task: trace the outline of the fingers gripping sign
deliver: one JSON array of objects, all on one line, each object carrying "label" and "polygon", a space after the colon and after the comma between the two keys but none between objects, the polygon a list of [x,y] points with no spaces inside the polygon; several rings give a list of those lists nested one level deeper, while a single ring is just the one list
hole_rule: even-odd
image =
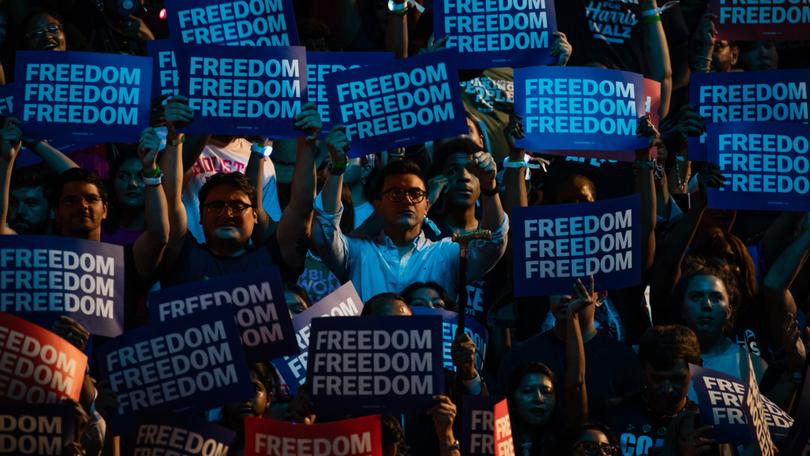
[{"label": "fingers gripping sign", "polygon": [[302,105],[301,110],[295,117],[295,127],[300,130],[307,133],[306,139],[309,141],[313,141],[317,139],[320,134],[322,127],[322,120],[319,112],[315,104],[310,102]]},{"label": "fingers gripping sign", "polygon": [[468,165],[470,172],[478,178],[481,186],[482,191],[490,191],[496,188],[497,184],[496,179],[497,169],[496,164],[492,156],[488,153],[484,151],[479,151],[474,154]]},{"label": "fingers gripping sign", "polygon": [[17,157],[22,145],[22,132],[19,127],[19,120],[12,118],[8,118],[0,132],[0,159],[10,162]]}]

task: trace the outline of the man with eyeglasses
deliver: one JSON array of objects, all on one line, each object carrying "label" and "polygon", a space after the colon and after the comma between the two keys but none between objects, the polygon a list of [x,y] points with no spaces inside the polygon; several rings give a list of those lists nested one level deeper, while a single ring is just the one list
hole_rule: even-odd
[{"label": "man with eyeglasses", "polygon": [[[430,280],[439,283],[455,297],[461,287],[458,283],[459,245],[447,237],[435,243],[427,239],[422,229],[429,206],[426,183],[420,168],[412,162],[405,160],[394,160],[384,168],[374,190],[373,203],[375,210],[383,220],[383,231],[371,239],[344,235],[339,226],[342,213],[341,197],[343,174],[348,163],[345,153],[349,146],[344,127],[338,126],[329,131],[326,143],[333,161],[320,198],[315,202],[316,217],[313,229],[313,241],[325,263],[341,281],[352,280],[363,300],[384,292],[398,292],[413,282]],[[468,169],[480,180],[482,199],[482,214],[480,228],[492,231],[492,240],[477,240],[470,243],[468,253],[467,281],[478,279],[495,265],[506,249],[508,222],[501,205],[495,180],[496,166],[491,156],[483,151],[472,156]]]},{"label": "man with eyeglasses", "polygon": [[190,122],[192,114],[183,97],[176,97],[166,106],[167,143],[164,161],[167,178],[166,186],[171,232],[162,268],[161,283],[164,287],[262,268],[273,265],[278,266],[285,282],[295,282],[302,269],[308,242],[308,228],[313,204],[315,179],[314,148],[321,126],[320,116],[314,104],[305,104],[296,118],[296,126],[308,135],[298,139],[298,156],[294,178],[293,194],[277,225],[272,220],[259,202],[263,200],[262,178],[263,162],[268,159],[264,147],[253,147],[245,174],[238,172],[213,174],[199,191],[200,222],[205,242],[200,244],[189,232],[186,208],[181,195],[184,175],[182,163],[183,135],[176,130],[176,122]]}]

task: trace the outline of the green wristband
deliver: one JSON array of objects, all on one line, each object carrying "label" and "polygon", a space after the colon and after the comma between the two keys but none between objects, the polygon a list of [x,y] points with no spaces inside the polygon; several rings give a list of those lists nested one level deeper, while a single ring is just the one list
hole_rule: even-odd
[{"label": "green wristband", "polygon": [[160,167],[156,164],[155,168],[147,172],[143,172],[143,176],[147,178],[155,178],[161,175],[162,173]]}]

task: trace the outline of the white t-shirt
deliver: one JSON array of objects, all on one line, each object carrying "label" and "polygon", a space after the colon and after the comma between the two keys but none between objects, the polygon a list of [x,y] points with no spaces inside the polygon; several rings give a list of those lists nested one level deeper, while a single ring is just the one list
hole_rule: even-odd
[{"label": "white t-shirt", "polygon": [[[251,143],[243,138],[238,138],[222,148],[209,142],[185,177],[182,199],[187,211],[188,230],[198,242],[205,243],[203,231],[200,222],[200,217],[198,193],[209,177],[220,172],[238,172],[245,173],[250,154]],[[262,206],[272,220],[277,221],[281,218],[281,211],[277,194],[275,170],[271,160],[265,160],[263,194]]]}]

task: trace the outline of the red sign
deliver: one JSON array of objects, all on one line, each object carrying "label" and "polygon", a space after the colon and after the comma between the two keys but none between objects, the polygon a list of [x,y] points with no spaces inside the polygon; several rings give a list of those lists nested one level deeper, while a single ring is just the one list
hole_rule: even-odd
[{"label": "red sign", "polygon": [[733,41],[784,40],[806,40],[810,29],[810,6],[806,2],[788,1],[776,2],[772,0],[748,0],[744,2],[727,0],[711,0],[711,10],[717,17],[718,39]]},{"label": "red sign", "polygon": [[245,418],[245,456],[332,455],[336,454],[350,456],[382,456],[381,429],[381,421],[379,416],[369,416],[359,418],[312,425],[305,425],[260,418]]},{"label": "red sign", "polygon": [[87,357],[79,350],[57,335],[23,319],[0,312],[0,400],[18,401],[33,404],[58,402],[64,398],[70,398],[78,401],[80,394],[87,364]]},{"label": "red sign", "polygon": [[494,410],[494,417],[495,423],[494,428],[495,456],[514,456],[515,454],[512,436],[511,424],[508,409],[507,400],[505,399],[495,405]]}]

